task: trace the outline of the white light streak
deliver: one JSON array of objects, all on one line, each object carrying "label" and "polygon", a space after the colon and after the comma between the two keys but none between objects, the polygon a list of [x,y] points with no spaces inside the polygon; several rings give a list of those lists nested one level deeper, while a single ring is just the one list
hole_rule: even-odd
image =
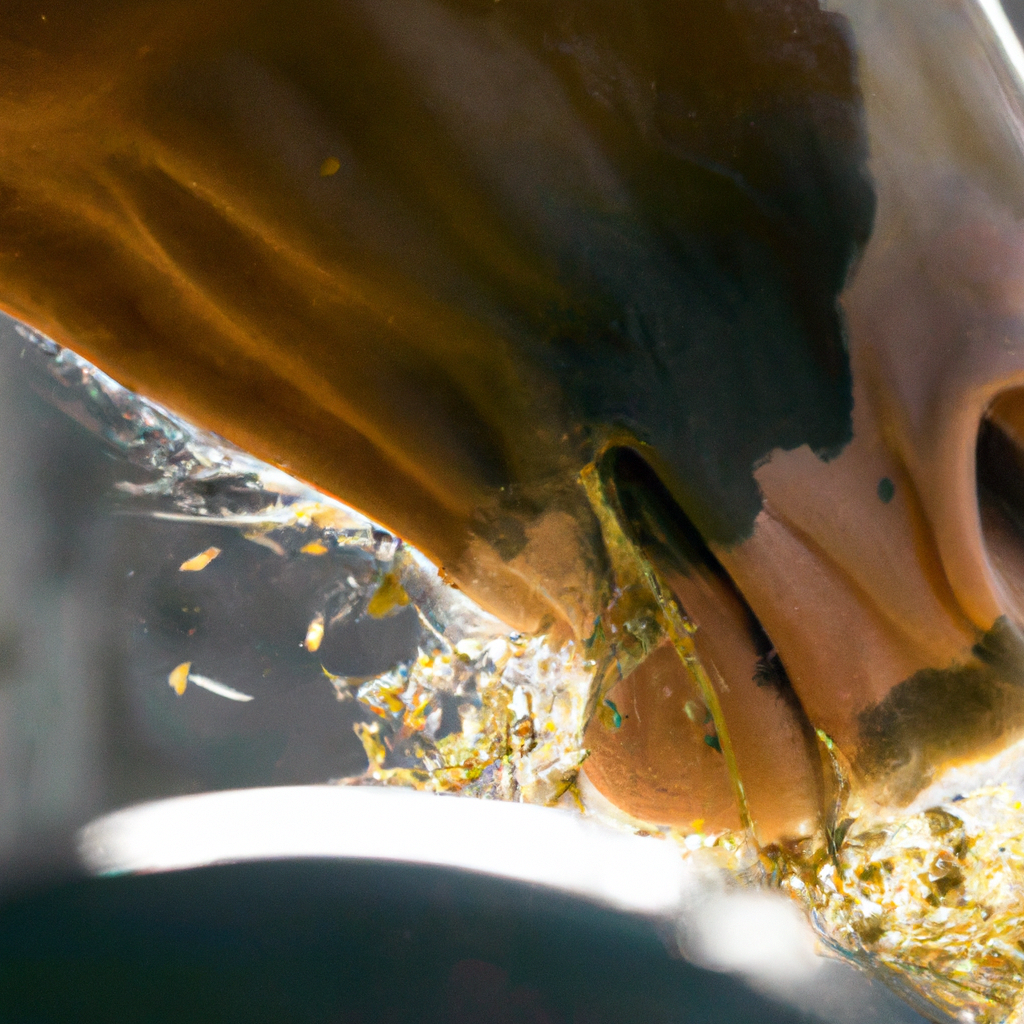
[{"label": "white light streak", "polygon": [[793,904],[770,894],[740,890],[720,895],[707,901],[701,912],[688,915],[684,927],[685,937],[684,944],[689,957],[703,966],[719,971],[742,974],[760,988],[782,995],[812,980],[820,968],[821,960],[816,954],[816,940],[806,921]]},{"label": "white light streak", "polygon": [[977,0],[979,7],[988,21],[1010,65],[1016,73],[1019,84],[1024,85],[1024,49],[1015,31],[1007,17],[1000,0]]},{"label": "white light streak", "polygon": [[234,701],[245,702],[253,701],[254,697],[243,693],[217,681],[201,675],[189,673],[187,677],[188,681],[210,692]]},{"label": "white light streak", "polygon": [[376,859],[458,868],[556,888],[630,911],[648,914],[670,914],[680,907],[685,892],[695,885],[695,876],[669,842],[614,832],[557,809],[397,790],[324,785],[241,790],[180,797],[132,807],[95,820],[79,832],[79,856],[88,870],[98,874],[168,871],[217,864],[281,858],[326,857]]}]

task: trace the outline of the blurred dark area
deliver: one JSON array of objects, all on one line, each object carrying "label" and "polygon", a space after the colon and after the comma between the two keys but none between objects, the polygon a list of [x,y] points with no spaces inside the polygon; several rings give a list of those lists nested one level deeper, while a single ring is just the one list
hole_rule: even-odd
[{"label": "blurred dark area", "polygon": [[280,861],[133,877],[73,881],[16,898],[0,910],[0,1020],[14,1024],[59,1024],[116,1021],[120,1024],[279,1024],[761,1024],[789,1024],[815,1019],[760,996],[734,977],[705,971],[667,953],[663,935],[649,922],[538,887],[437,868],[368,862]]}]

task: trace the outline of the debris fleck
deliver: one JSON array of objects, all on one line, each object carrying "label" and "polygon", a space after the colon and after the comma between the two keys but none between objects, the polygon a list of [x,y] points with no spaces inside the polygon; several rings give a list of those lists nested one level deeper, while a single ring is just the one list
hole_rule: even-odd
[{"label": "debris fleck", "polygon": [[251,531],[243,534],[244,539],[266,548],[282,558],[287,553],[284,547],[278,542],[264,533],[257,531]]},{"label": "debris fleck", "polygon": [[222,549],[212,546],[182,563],[179,567],[179,571],[186,572],[197,572],[202,570],[211,562],[220,555]]},{"label": "debris fleck", "polygon": [[168,682],[170,686],[178,696],[184,695],[188,682],[228,699],[241,702],[248,702],[254,699],[252,696],[245,694],[217,681],[201,675],[191,673],[191,662],[184,662],[175,667],[168,676]]},{"label": "debris fleck", "polygon": [[324,617],[322,613],[317,613],[310,622],[307,629],[304,641],[304,645],[307,650],[311,652],[316,652],[320,648],[324,634]]},{"label": "debris fleck", "polygon": [[168,677],[168,683],[178,696],[182,696],[186,689],[188,676],[191,666],[191,662],[186,662],[180,664],[173,669]]},{"label": "debris fleck", "polygon": [[377,589],[367,604],[367,613],[374,618],[382,618],[409,604],[409,597],[395,573],[386,573]]},{"label": "debris fleck", "polygon": [[194,684],[210,692],[234,701],[247,702],[254,700],[253,696],[245,694],[217,681],[198,674],[188,674],[187,679]]}]

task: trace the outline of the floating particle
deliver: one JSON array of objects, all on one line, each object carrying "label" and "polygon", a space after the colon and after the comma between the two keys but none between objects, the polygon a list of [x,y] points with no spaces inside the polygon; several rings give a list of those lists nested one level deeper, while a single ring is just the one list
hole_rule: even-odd
[{"label": "floating particle", "polygon": [[401,607],[408,605],[410,598],[394,573],[388,573],[383,578],[380,584],[367,605],[367,612],[371,617],[378,618],[386,616]]},{"label": "floating particle", "polygon": [[188,676],[191,666],[191,662],[186,662],[180,664],[173,669],[169,675],[168,680],[169,685],[175,692],[179,696],[183,695],[186,689]]},{"label": "floating particle", "polygon": [[202,570],[221,553],[221,549],[214,547],[209,547],[204,551],[187,560],[180,565],[179,571],[186,572],[197,572]]},{"label": "floating particle", "polygon": [[323,555],[327,553],[329,549],[322,541],[314,540],[301,547],[300,551],[305,554],[317,556]]},{"label": "floating particle", "polygon": [[324,617],[322,613],[317,613],[308,625],[304,641],[304,645],[308,651],[315,652],[320,648],[324,634]]},{"label": "floating particle", "polygon": [[341,165],[339,160],[334,157],[328,157],[321,164],[319,173],[321,177],[326,177],[334,175],[339,170]]},{"label": "floating particle", "polygon": [[254,699],[251,695],[245,694],[217,681],[201,675],[189,673],[187,677],[188,681],[210,692],[234,701],[243,702],[248,702]]},{"label": "floating particle", "polygon": [[366,723],[358,722],[353,724],[353,730],[362,744],[370,765],[377,767],[383,766],[386,755],[386,749],[379,739],[380,727],[378,723]]},{"label": "floating particle", "polygon": [[463,639],[456,643],[454,649],[457,657],[467,662],[472,662],[479,658],[485,646],[484,642],[478,638]]},{"label": "floating particle", "polygon": [[243,534],[244,539],[264,547],[282,557],[286,555],[286,550],[281,544],[265,534],[257,531]]}]

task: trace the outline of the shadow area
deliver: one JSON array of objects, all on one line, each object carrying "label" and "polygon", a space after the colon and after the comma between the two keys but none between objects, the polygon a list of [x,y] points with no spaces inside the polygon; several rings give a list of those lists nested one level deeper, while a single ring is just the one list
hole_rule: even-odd
[{"label": "shadow area", "polygon": [[211,867],[163,874],[68,880],[57,886],[16,895],[0,908],[0,1021],[25,1024],[106,1021],[130,1022],[369,1024],[706,1024],[735,1021],[793,1024],[804,1018],[763,998],[732,977],[708,972],[671,956],[653,924],[542,888],[450,870],[378,862],[295,860]]}]

